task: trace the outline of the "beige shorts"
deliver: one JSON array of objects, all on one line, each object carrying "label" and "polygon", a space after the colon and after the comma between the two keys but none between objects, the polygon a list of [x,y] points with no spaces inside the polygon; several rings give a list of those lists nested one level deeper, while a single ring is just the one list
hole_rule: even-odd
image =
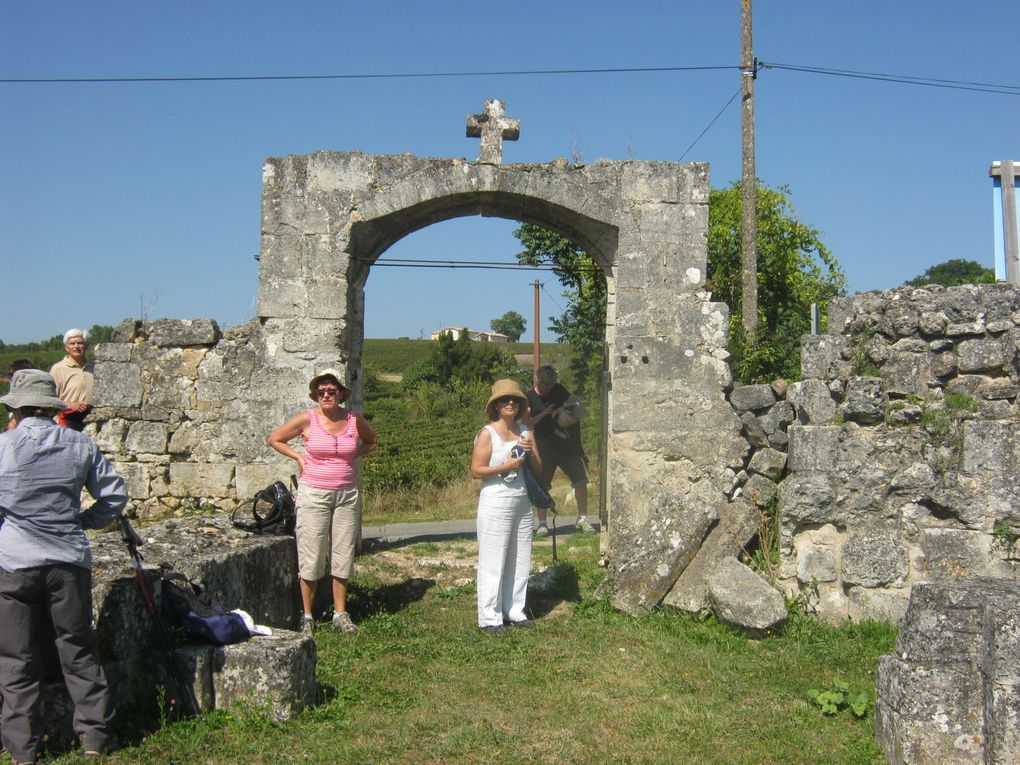
[{"label": "beige shorts", "polygon": [[361,518],[361,504],[357,487],[332,490],[317,488],[301,483],[298,490],[296,534],[299,576],[306,581],[316,581],[324,576],[328,556],[332,576],[343,579],[350,578],[354,572],[354,561],[357,542],[360,536]]}]

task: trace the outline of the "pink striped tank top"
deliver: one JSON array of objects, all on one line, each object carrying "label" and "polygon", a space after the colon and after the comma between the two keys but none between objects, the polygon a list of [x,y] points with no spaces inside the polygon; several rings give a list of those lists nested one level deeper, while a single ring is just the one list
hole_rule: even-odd
[{"label": "pink striped tank top", "polygon": [[343,431],[333,434],[324,429],[319,418],[318,409],[310,409],[309,414],[310,421],[308,432],[303,440],[305,451],[305,468],[299,480],[311,486],[322,489],[333,490],[356,486],[356,474],[354,468],[354,462],[358,441],[357,417],[352,411],[348,411],[347,426]]}]

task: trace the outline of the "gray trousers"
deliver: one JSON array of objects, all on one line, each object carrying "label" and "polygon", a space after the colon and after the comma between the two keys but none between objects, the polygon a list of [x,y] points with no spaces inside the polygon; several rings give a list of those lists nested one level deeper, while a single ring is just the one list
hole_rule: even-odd
[{"label": "gray trousers", "polygon": [[91,571],[68,563],[11,571],[0,568],[0,693],[3,701],[0,729],[4,745],[15,763],[32,762],[38,755],[43,732],[37,708],[43,674],[40,648],[32,638],[39,632],[39,622],[49,613],[55,635],[55,644],[67,690],[75,706],[74,729],[85,750],[106,751],[113,743],[113,705],[96,650],[96,637],[92,622]]}]

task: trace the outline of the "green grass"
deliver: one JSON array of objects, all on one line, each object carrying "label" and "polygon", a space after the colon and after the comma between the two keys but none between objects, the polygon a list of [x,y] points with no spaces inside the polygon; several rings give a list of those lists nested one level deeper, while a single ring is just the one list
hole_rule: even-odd
[{"label": "green grass", "polygon": [[[316,633],[321,702],[288,723],[268,722],[253,709],[231,714],[219,712],[169,726],[145,738],[133,737],[111,763],[586,763],[852,764],[885,762],[874,741],[872,715],[861,721],[846,715],[826,717],[807,700],[808,690],[840,681],[873,694],[876,658],[893,650],[894,629],[880,624],[859,624],[838,629],[801,621],[789,633],[755,642],[716,623],[662,610],[639,619],[617,612],[591,596],[600,578],[597,537],[561,538],[557,586],[545,595],[528,598],[537,626],[492,638],[476,629],[473,585],[404,578],[376,560],[383,552],[367,556],[352,586],[351,609],[363,631],[353,639],[322,628]],[[454,542],[412,549],[409,555],[428,556]],[[550,546],[535,545],[541,566],[549,564]]]}]

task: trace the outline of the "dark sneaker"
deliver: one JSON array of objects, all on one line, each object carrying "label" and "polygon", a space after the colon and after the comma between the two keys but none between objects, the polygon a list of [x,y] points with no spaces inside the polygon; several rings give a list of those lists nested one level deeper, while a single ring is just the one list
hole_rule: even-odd
[{"label": "dark sneaker", "polygon": [[491,635],[501,635],[505,633],[506,629],[503,625],[488,625],[480,627],[481,630]]},{"label": "dark sneaker", "polygon": [[527,618],[517,621],[512,621],[508,622],[508,626],[515,628],[531,628],[533,625],[533,621]]}]

